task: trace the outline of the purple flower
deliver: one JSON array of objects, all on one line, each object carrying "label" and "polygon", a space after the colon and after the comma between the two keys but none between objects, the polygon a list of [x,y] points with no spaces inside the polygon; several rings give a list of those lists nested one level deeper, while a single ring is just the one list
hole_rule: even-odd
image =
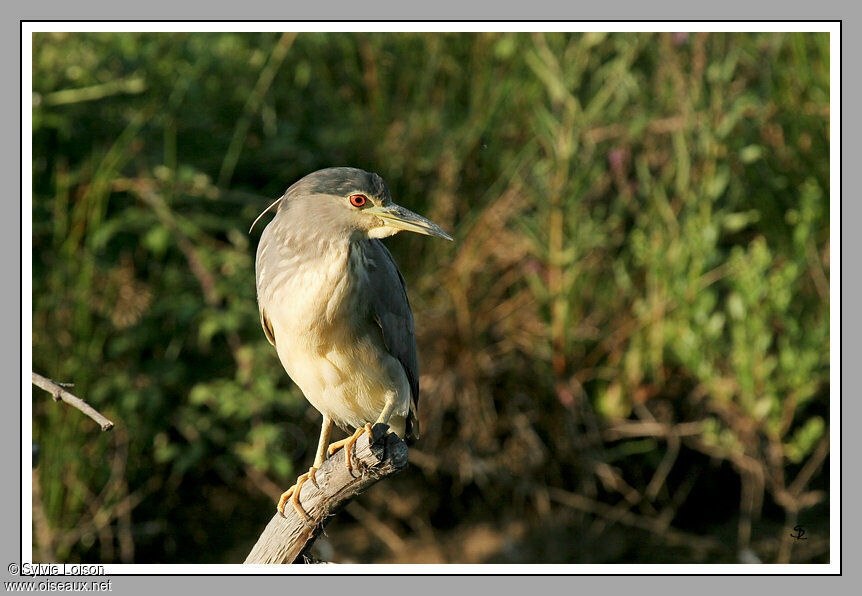
[{"label": "purple flower", "polygon": [[690,33],[684,32],[676,32],[672,34],[672,41],[673,45],[678,46],[682,45],[687,42]]},{"label": "purple flower", "polygon": [[611,169],[617,174],[622,173],[630,158],[630,153],[626,147],[612,149],[608,152],[607,157]]}]

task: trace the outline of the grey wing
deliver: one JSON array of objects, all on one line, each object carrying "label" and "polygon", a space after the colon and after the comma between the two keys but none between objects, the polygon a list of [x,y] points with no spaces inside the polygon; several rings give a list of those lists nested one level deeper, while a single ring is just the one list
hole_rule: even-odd
[{"label": "grey wing", "polygon": [[408,378],[412,398],[408,417],[406,434],[409,439],[414,440],[418,439],[419,431],[417,412],[419,397],[419,377],[414,322],[406,291],[406,284],[392,256],[382,242],[376,239],[367,240],[370,260],[372,265],[369,269],[369,293],[374,317],[381,329],[384,341],[389,352],[400,361]]}]

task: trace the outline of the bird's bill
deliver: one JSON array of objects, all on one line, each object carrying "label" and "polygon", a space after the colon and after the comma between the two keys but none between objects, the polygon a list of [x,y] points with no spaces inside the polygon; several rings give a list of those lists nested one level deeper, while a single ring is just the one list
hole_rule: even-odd
[{"label": "bird's bill", "polygon": [[434,237],[441,238],[452,241],[452,237],[439,226],[431,221],[405,208],[395,204],[391,204],[384,206],[376,206],[365,209],[364,213],[372,214],[382,220],[387,226],[402,230],[414,232]]}]

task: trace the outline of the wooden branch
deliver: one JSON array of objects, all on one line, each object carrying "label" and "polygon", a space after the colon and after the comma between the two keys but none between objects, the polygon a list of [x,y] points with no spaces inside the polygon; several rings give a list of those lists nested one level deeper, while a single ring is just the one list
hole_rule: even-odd
[{"label": "wooden branch", "polygon": [[310,480],[303,485],[299,498],[301,505],[311,518],[309,523],[288,502],[285,507],[285,518],[276,512],[246,559],[245,564],[274,564],[291,563],[309,549],[322,530],[327,518],[333,515],[352,499],[380,480],[397,473],[406,467],[408,459],[407,445],[385,425],[377,424],[372,429],[372,438],[366,432],[356,441],[352,473],[347,469],[344,449],[338,451],[322,464],[315,477],[318,487]]},{"label": "wooden branch", "polygon": [[50,393],[55,401],[62,401],[76,408],[99,424],[103,431],[110,430],[114,425],[114,423],[81,399],[68,392],[61,384],[44,377],[34,372],[32,374],[32,384]]}]

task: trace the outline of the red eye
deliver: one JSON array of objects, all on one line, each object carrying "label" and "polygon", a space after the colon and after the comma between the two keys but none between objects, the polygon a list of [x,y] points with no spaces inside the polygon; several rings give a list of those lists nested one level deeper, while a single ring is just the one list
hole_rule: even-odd
[{"label": "red eye", "polygon": [[351,204],[355,207],[364,207],[367,201],[367,197],[361,194],[358,194],[350,196],[349,200]]}]

